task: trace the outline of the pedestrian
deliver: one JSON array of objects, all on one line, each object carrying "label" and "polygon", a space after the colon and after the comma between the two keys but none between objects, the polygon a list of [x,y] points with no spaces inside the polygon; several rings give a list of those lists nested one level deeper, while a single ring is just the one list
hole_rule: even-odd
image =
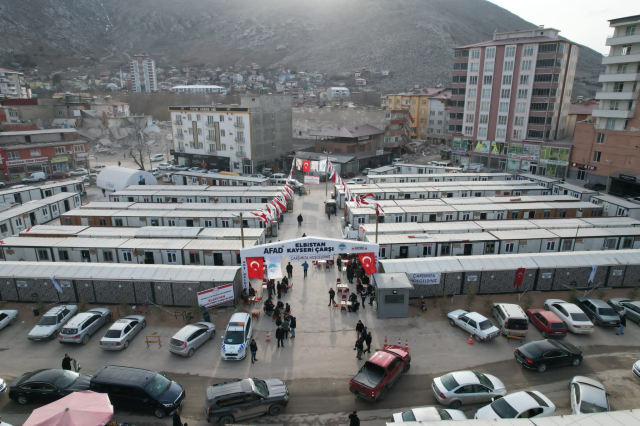
[{"label": "pedestrian", "polygon": [[281,326],[279,326],[276,331],[275,336],[278,343],[277,347],[283,347],[284,332]]},{"label": "pedestrian", "polygon": [[104,188],[102,189],[103,197],[106,197],[106,190]]},{"label": "pedestrian", "polygon": [[329,211],[331,210],[327,211],[328,220],[330,220],[331,215],[331,211]]},{"label": "pedestrian", "polygon": [[369,305],[372,306],[375,296],[375,290],[373,286],[370,286],[369,288],[369,292],[370,296]]},{"label": "pedestrian", "polygon": [[335,290],[334,292],[333,288],[330,288],[329,292],[328,292],[330,296],[330,302],[328,306],[331,306],[332,302],[334,304],[336,303],[334,297],[335,299]]},{"label": "pedestrian", "polygon": [[283,321],[281,317],[278,312],[278,315],[275,322],[276,326],[279,327],[282,325]]},{"label": "pedestrian", "polygon": [[347,278],[349,283],[353,283],[354,273],[351,263],[348,264],[346,272],[347,272]]},{"label": "pedestrian", "polygon": [[336,265],[337,263],[338,270],[340,270],[342,263],[341,255],[340,257],[339,255],[336,261]]},{"label": "pedestrian", "polygon": [[620,327],[616,335],[623,335],[624,333],[623,331],[626,326],[626,310],[624,307],[619,313],[620,323]]},{"label": "pedestrian", "polygon": [[251,362],[254,363],[254,361],[257,361],[256,354],[258,349],[257,344],[255,341],[255,339],[252,339],[250,344],[251,358]]},{"label": "pedestrian", "polygon": [[369,285],[370,283],[370,278],[365,274],[362,279],[362,283],[365,287]]},{"label": "pedestrian", "polygon": [[289,262],[287,266],[286,265],[286,270],[288,277],[288,278],[292,278],[293,267],[290,262]]},{"label": "pedestrian", "polygon": [[68,353],[65,353],[65,355],[62,361],[62,369],[65,370],[72,370],[71,363],[72,359],[73,361],[74,359],[70,357]]},{"label": "pedestrian", "polygon": [[120,167],[121,166],[121,162],[119,160],[118,162],[118,166]]},{"label": "pedestrian", "polygon": [[291,338],[295,338],[295,332],[297,324],[296,323],[296,318],[292,316],[290,316],[289,325],[290,323]]},{"label": "pedestrian", "polygon": [[357,278],[361,281],[364,275],[364,269],[362,267],[358,267],[356,271]]},{"label": "pedestrian", "polygon": [[176,409],[174,413],[172,418],[173,422],[172,425],[175,426],[184,426],[181,421],[179,410],[180,409]]},{"label": "pedestrian", "polygon": [[354,349],[357,350],[357,358],[358,360],[362,360],[363,348],[364,350],[363,340],[360,338],[358,338],[355,344],[355,345]]},{"label": "pedestrian", "polygon": [[[364,352],[372,353],[370,348],[372,341],[372,337],[371,333],[367,331],[367,333],[365,339],[364,339],[367,346],[366,350]],[[365,326],[365,330],[366,332],[366,328]]]},{"label": "pedestrian", "polygon": [[349,415],[349,426],[360,426],[360,420],[357,414],[357,411],[353,411],[353,413]]},{"label": "pedestrian", "polygon": [[306,237],[306,233],[303,233],[302,237],[304,237],[302,238]]},{"label": "pedestrian", "polygon": [[282,322],[281,326],[284,332],[284,338],[287,339],[288,339],[289,332],[290,328],[290,324],[289,317],[287,316],[285,316],[283,321]]},{"label": "pedestrian", "polygon": [[304,273],[304,278],[307,278],[307,273],[309,266],[307,262],[305,261],[302,265]]},{"label": "pedestrian", "polygon": [[123,154],[124,157],[122,158],[126,159],[126,153]]},{"label": "pedestrian", "polygon": [[285,314],[290,314],[291,312],[291,308],[288,302],[287,304],[286,302],[284,310]]},{"label": "pedestrian", "polygon": [[277,295],[278,299],[281,299],[282,288],[282,284],[278,280],[276,287]]},{"label": "pedestrian", "polygon": [[298,224],[300,228],[302,226],[303,218],[301,214],[299,214],[299,216],[297,218]]},{"label": "pedestrian", "polygon": [[362,332],[365,328],[365,327],[361,320],[359,320],[356,326],[356,329],[357,337],[360,338],[362,334]]},{"label": "pedestrian", "polygon": [[365,301],[366,303],[366,298],[368,294],[368,292],[367,288],[363,286],[363,287],[360,293],[363,307],[364,310]]},{"label": "pedestrian", "polygon": [[272,298],[273,292],[274,294],[274,289],[273,280],[269,280],[267,284],[268,292],[268,297],[271,298]]}]

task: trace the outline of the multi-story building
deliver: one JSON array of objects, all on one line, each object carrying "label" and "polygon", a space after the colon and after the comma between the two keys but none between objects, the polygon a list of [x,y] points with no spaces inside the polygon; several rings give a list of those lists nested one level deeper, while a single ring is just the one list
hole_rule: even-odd
[{"label": "multi-story building", "polygon": [[592,112],[593,119],[576,123],[573,144],[569,177],[593,183],[606,184],[610,180],[610,194],[622,196],[640,196],[640,110],[638,106],[638,87],[640,83],[640,14],[611,20],[609,22],[614,34],[606,39],[606,45],[610,47],[610,53],[603,57],[602,64],[607,68],[598,78],[604,87],[595,94],[600,105]]},{"label": "multi-story building", "polygon": [[0,68],[0,98],[23,99],[27,99],[31,98],[31,91],[26,85],[23,73],[7,69]]},{"label": "multi-story building", "polygon": [[155,61],[151,59],[145,54],[135,54],[130,62],[130,76],[131,91],[138,92],[153,92],[157,91],[157,83]]},{"label": "multi-story building", "polygon": [[449,131],[454,137],[453,161],[460,164],[479,163],[486,168],[513,171],[523,171],[555,177],[565,177],[571,146],[564,138],[579,48],[577,45],[558,36],[559,30],[541,27],[533,30],[495,33],[492,40],[454,49],[453,73]]},{"label": "multi-story building", "polygon": [[401,147],[410,142],[411,136],[413,118],[407,109],[392,109],[387,111],[385,117],[387,124],[385,127],[385,132],[383,138],[383,147],[391,150],[397,155],[401,155]]},{"label": "multi-story building", "polygon": [[291,97],[286,95],[266,95],[264,96],[242,96],[240,106],[175,106],[169,107],[171,118],[174,149],[170,151],[180,165],[240,173],[259,173],[262,168],[293,149],[292,140],[292,104]]},{"label": "multi-story building", "polygon": [[219,94],[226,95],[227,91],[225,87],[221,86],[213,85],[179,85],[171,88],[170,91],[180,93],[196,93]]},{"label": "multi-story building", "polygon": [[328,101],[340,99],[345,99],[349,98],[350,93],[348,88],[344,87],[329,87],[326,91],[326,96]]}]

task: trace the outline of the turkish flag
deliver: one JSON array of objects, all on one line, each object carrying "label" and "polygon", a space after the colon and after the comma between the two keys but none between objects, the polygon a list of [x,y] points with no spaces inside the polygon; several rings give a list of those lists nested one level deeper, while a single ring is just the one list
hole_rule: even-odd
[{"label": "turkish flag", "polygon": [[305,172],[310,172],[311,165],[311,161],[304,160],[303,163],[302,171]]},{"label": "turkish flag", "polygon": [[525,268],[518,268],[514,282],[514,287],[521,286],[525,275]]},{"label": "turkish flag", "polygon": [[263,257],[250,257],[246,258],[248,273],[248,277],[251,278],[264,279]]},{"label": "turkish flag", "polygon": [[370,252],[368,253],[359,253],[358,256],[366,274],[369,275],[377,272],[374,253]]}]

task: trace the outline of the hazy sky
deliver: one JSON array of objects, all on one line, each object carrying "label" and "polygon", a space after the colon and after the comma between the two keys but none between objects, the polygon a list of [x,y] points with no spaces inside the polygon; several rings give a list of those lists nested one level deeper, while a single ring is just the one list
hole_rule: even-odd
[{"label": "hazy sky", "polygon": [[498,0],[488,0],[534,24],[559,29],[562,36],[577,43],[591,48],[601,53],[608,53],[609,49],[605,44],[607,36],[612,34],[612,30],[608,25],[608,20],[629,16],[640,15],[640,1],[635,0]]}]

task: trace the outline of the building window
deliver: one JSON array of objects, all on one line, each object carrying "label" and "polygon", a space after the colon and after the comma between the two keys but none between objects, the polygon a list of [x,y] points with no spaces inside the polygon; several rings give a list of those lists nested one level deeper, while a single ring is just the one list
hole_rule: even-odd
[{"label": "building window", "polygon": [[[474,121],[474,114],[467,114],[466,117],[466,123],[473,123]],[[432,124],[434,123],[429,123]]]},{"label": "building window", "polygon": [[555,241],[547,241],[546,247],[546,251],[555,251]]},{"label": "building window", "polygon": [[222,122],[224,122],[224,115],[220,115],[219,117],[219,121]]},{"label": "building window", "polygon": [[500,102],[499,105],[499,111],[502,112],[508,112],[509,108],[509,104],[506,102]]},{"label": "building window", "polygon": [[530,60],[526,60],[522,61],[522,70],[531,70],[532,61]]},{"label": "building window", "polygon": [[531,129],[527,131],[527,137],[533,139],[543,139],[544,135],[544,132],[541,130],[531,130]]},{"label": "building window", "polygon": [[629,119],[627,119],[624,121],[623,130],[627,130],[628,127]]},{"label": "building window", "polygon": [[526,99],[528,96],[528,89],[518,89],[518,98],[522,99]]},{"label": "building window", "polygon": [[20,159],[19,154],[18,152],[8,152],[7,155],[8,160],[18,160]]},{"label": "building window", "polygon": [[65,152],[65,147],[55,147],[55,154],[64,154]]},{"label": "building window", "polygon": [[632,46],[630,45],[625,45],[621,47],[621,55],[629,55],[631,54],[631,50]]},{"label": "building window", "polygon": [[497,129],[496,132],[496,137],[499,138],[504,139],[506,136],[506,129]]},{"label": "building window", "polygon": [[552,57],[552,59],[538,59],[536,62],[536,68],[554,68],[555,66],[555,61]]},{"label": "building window", "polygon": [[475,101],[471,101],[467,103],[467,111],[474,111],[475,109]]},{"label": "building window", "polygon": [[479,127],[478,130],[478,137],[486,137],[487,133],[487,128],[485,127]]},{"label": "building window", "polygon": [[489,59],[494,58],[495,56],[495,48],[491,47],[493,48],[487,48],[485,53],[485,57]]},{"label": "building window", "polygon": [[74,152],[84,152],[85,150],[85,149],[84,145],[74,145]]},{"label": "building window", "polygon": [[511,85],[512,83],[512,75],[504,75],[502,80],[502,84],[505,85]]},{"label": "building window", "polygon": [[505,57],[511,57],[515,56],[516,47],[514,46],[508,46],[505,50]]},{"label": "building window", "polygon": [[477,85],[478,76],[470,76],[469,79],[469,84],[472,85]]},{"label": "building window", "polygon": [[504,70],[507,71],[513,71],[514,63],[514,61],[505,61],[504,64]]},{"label": "building window", "polygon": [[514,253],[514,244],[516,243],[510,242],[505,244],[505,253]]},{"label": "building window", "polygon": [[514,124],[517,126],[522,126],[524,123],[524,117],[522,116],[516,116],[515,119]]},{"label": "building window", "polygon": [[123,250],[122,252],[122,256],[123,262],[131,263],[133,261],[132,258],[132,251],[130,250]]},{"label": "building window", "polygon": [[485,75],[483,78],[483,84],[487,85],[491,85],[492,83],[492,75]]},{"label": "building window", "polygon": [[478,59],[480,56],[480,49],[473,49],[471,52],[471,58],[474,59]]},{"label": "building window", "polygon": [[177,264],[177,255],[176,251],[167,251],[167,263],[170,264]]},{"label": "building window", "polygon": [[551,82],[553,74],[534,74],[534,82]]},{"label": "building window", "polygon": [[470,71],[473,72],[478,72],[479,68],[479,64],[478,62],[474,62],[470,64],[472,65],[471,66]]},{"label": "building window", "polygon": [[482,124],[488,124],[488,118],[489,116],[485,114],[481,114],[479,117],[479,123]]},{"label": "building window", "polygon": [[49,260],[48,250],[46,249],[37,249],[38,260],[42,261],[46,261]]},{"label": "building window", "polygon": [[534,46],[525,46],[523,50],[523,56],[532,56],[534,51]]},{"label": "building window", "polygon": [[494,62],[492,61],[490,62],[486,62],[484,67],[484,71],[487,72],[493,72],[494,70]]},{"label": "building window", "polygon": [[522,140],[522,136],[523,132],[522,130],[514,130],[513,137],[513,139],[520,140]]},{"label": "building window", "polygon": [[188,134],[191,135],[193,135],[193,128],[189,128],[188,130]]},{"label": "building window", "polygon": [[482,90],[482,98],[490,98],[491,96],[491,89],[489,88],[485,88],[483,89]]},{"label": "building window", "polygon": [[594,151],[593,158],[593,162],[600,162],[601,156],[601,152],[599,151]]},{"label": "building window", "polygon": [[510,89],[501,89],[501,96],[499,96],[503,99],[508,99],[510,96]]},{"label": "building window", "polygon": [[69,261],[69,257],[68,250],[58,249],[58,254],[59,260]]},{"label": "building window", "polygon": [[538,53],[551,53],[556,52],[557,45],[555,44],[557,43],[549,43],[545,44],[540,44]]},{"label": "building window", "polygon": [[[472,98],[476,98],[476,94],[477,92],[475,88],[470,88],[468,93],[468,97]],[[432,113],[435,111],[431,111]],[[424,109],[423,112],[424,114]]]},{"label": "building window", "polygon": [[615,129],[615,125],[616,119],[614,118],[607,118],[605,129],[609,130],[613,130]]},{"label": "building window", "polygon": [[520,78],[519,84],[524,85],[528,85],[529,83],[529,75],[521,75]]},{"label": "building window", "polygon": [[104,262],[113,262],[113,255],[112,251],[108,250],[104,250],[103,253],[103,258]]},{"label": "building window", "polygon": [[221,149],[222,151],[226,151],[226,144],[221,144]]},{"label": "building window", "polygon": [[465,128],[465,135],[472,135],[473,131],[473,127],[467,126]]},{"label": "building window", "polygon": [[520,102],[519,101],[516,105],[516,112],[520,113],[524,113],[526,109],[526,103]]},{"label": "building window", "polygon": [[498,125],[506,125],[507,123],[507,116],[505,115],[499,115],[498,118]]}]

